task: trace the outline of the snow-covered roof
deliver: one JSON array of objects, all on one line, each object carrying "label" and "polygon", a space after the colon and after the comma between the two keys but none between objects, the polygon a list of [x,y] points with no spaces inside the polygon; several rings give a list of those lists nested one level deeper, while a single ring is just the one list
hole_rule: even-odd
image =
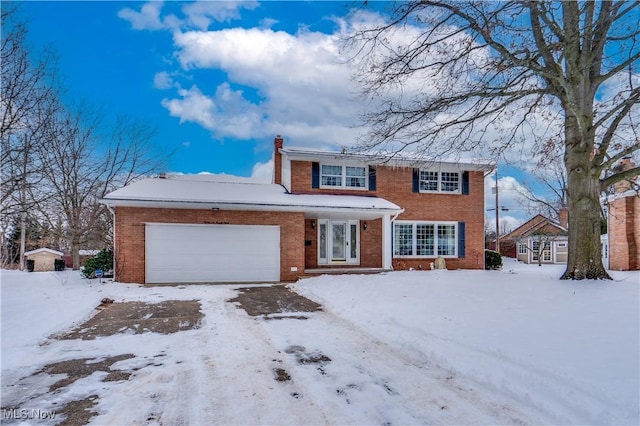
[{"label": "snow-covered roof", "polygon": [[27,251],[23,254],[26,256],[32,255],[40,253],[48,253],[53,254],[58,256],[62,256],[64,253],[59,251],[47,248],[40,248],[33,250]]},{"label": "snow-covered roof", "polygon": [[460,158],[445,158],[433,159],[426,156],[413,153],[383,153],[385,152],[373,153],[333,152],[314,149],[310,148],[290,147],[283,147],[278,152],[285,154],[291,159],[311,161],[328,160],[337,160],[359,162],[366,163],[372,165],[387,165],[397,167],[435,167],[452,168],[468,170],[490,171],[495,168],[495,162],[486,159]]},{"label": "snow-covered roof", "polygon": [[218,181],[196,176],[192,178],[183,175],[163,178],[152,178],[141,180],[107,194],[100,202],[109,206],[156,207],[274,211],[304,212],[311,215],[323,213],[357,213],[362,217],[379,217],[384,214],[397,214],[403,211],[400,206],[378,197],[351,195],[299,194],[289,194],[282,185],[225,181]]}]

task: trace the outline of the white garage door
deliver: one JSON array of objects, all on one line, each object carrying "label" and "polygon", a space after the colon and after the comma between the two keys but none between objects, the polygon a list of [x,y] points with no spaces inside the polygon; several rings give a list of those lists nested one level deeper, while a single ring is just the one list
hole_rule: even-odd
[{"label": "white garage door", "polygon": [[146,224],[145,252],[146,260],[146,283],[233,282],[280,281],[280,226],[237,225],[150,224]]}]

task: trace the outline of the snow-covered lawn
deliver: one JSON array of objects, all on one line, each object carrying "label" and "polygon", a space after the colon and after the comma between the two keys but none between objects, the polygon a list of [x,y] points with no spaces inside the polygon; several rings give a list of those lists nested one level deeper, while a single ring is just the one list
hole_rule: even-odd
[{"label": "snow-covered lawn", "polygon": [[[615,282],[569,282],[556,280],[563,268],[554,266],[540,267],[509,262],[502,271],[409,271],[375,275],[325,276],[302,281],[290,287],[323,305],[324,311],[305,314],[308,320],[253,318],[227,300],[235,298],[237,286],[145,287],[81,279],[77,272],[47,273],[1,272],[2,407],[55,411],[69,402],[97,394],[93,424],[604,424],[640,424],[640,272],[612,272]],[[200,328],[171,334],[118,334],[86,341],[49,339],[52,334],[67,330],[89,318],[103,297],[124,301],[200,300],[204,317]],[[105,372],[97,372],[55,392],[46,392],[56,378],[31,375],[47,364],[81,358],[101,358],[125,354],[136,355],[111,367],[133,372],[128,381],[103,382]],[[277,371],[286,371],[291,380],[276,381]],[[299,362],[311,357],[321,362]]]}]

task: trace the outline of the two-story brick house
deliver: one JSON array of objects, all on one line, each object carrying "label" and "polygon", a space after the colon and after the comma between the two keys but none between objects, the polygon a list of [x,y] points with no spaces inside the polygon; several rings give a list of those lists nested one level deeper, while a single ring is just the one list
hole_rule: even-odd
[{"label": "two-story brick house", "polygon": [[437,256],[445,257],[448,268],[479,269],[484,268],[484,175],[493,167],[486,163],[422,162],[409,158],[384,159],[377,156],[318,151],[283,146],[283,139],[278,136],[274,142],[274,178],[271,184],[213,180],[195,176],[172,176],[142,180],[108,194],[102,201],[114,214],[114,242],[116,257],[116,280],[122,282],[215,282],[294,281],[303,275],[349,269],[368,272],[395,269],[428,269]]}]

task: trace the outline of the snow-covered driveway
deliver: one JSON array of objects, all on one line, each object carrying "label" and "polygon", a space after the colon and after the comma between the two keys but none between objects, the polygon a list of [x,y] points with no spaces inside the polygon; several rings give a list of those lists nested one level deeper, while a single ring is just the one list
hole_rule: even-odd
[{"label": "snow-covered driveway", "polygon": [[[237,296],[237,286],[143,287],[78,279],[74,272],[32,274],[2,271],[2,391],[3,423],[22,415],[32,423],[37,409],[61,412],[65,404],[95,395],[91,424],[495,424],[606,423],[631,424],[638,423],[638,273],[616,274],[619,281],[607,286],[595,283],[572,287],[549,278],[556,271],[532,269],[535,279],[520,270],[489,275],[482,271],[410,272],[375,276],[321,277],[304,281],[292,288],[323,305],[324,311],[303,314],[307,319],[252,317],[229,301]],[[89,317],[104,296],[123,301],[200,300],[203,319],[200,328],[171,334],[121,334],[89,340],[53,340],[47,336],[73,327]],[[135,355],[112,364],[111,369],[132,372],[128,380],[103,381],[108,374],[101,370],[50,393],[49,386],[61,378],[36,373],[49,363],[89,357],[93,362],[124,354]],[[554,346],[568,334],[576,340],[555,350]],[[584,328],[570,316],[597,315],[595,319],[583,318]],[[536,297],[529,283],[535,281],[543,296]],[[54,424],[62,418],[60,413],[56,420],[38,420],[38,424]],[[593,351],[573,361],[575,351]],[[592,386],[595,381],[599,389],[580,389],[580,385]],[[590,371],[599,362],[599,371]],[[540,346],[540,354],[530,352]]]}]

